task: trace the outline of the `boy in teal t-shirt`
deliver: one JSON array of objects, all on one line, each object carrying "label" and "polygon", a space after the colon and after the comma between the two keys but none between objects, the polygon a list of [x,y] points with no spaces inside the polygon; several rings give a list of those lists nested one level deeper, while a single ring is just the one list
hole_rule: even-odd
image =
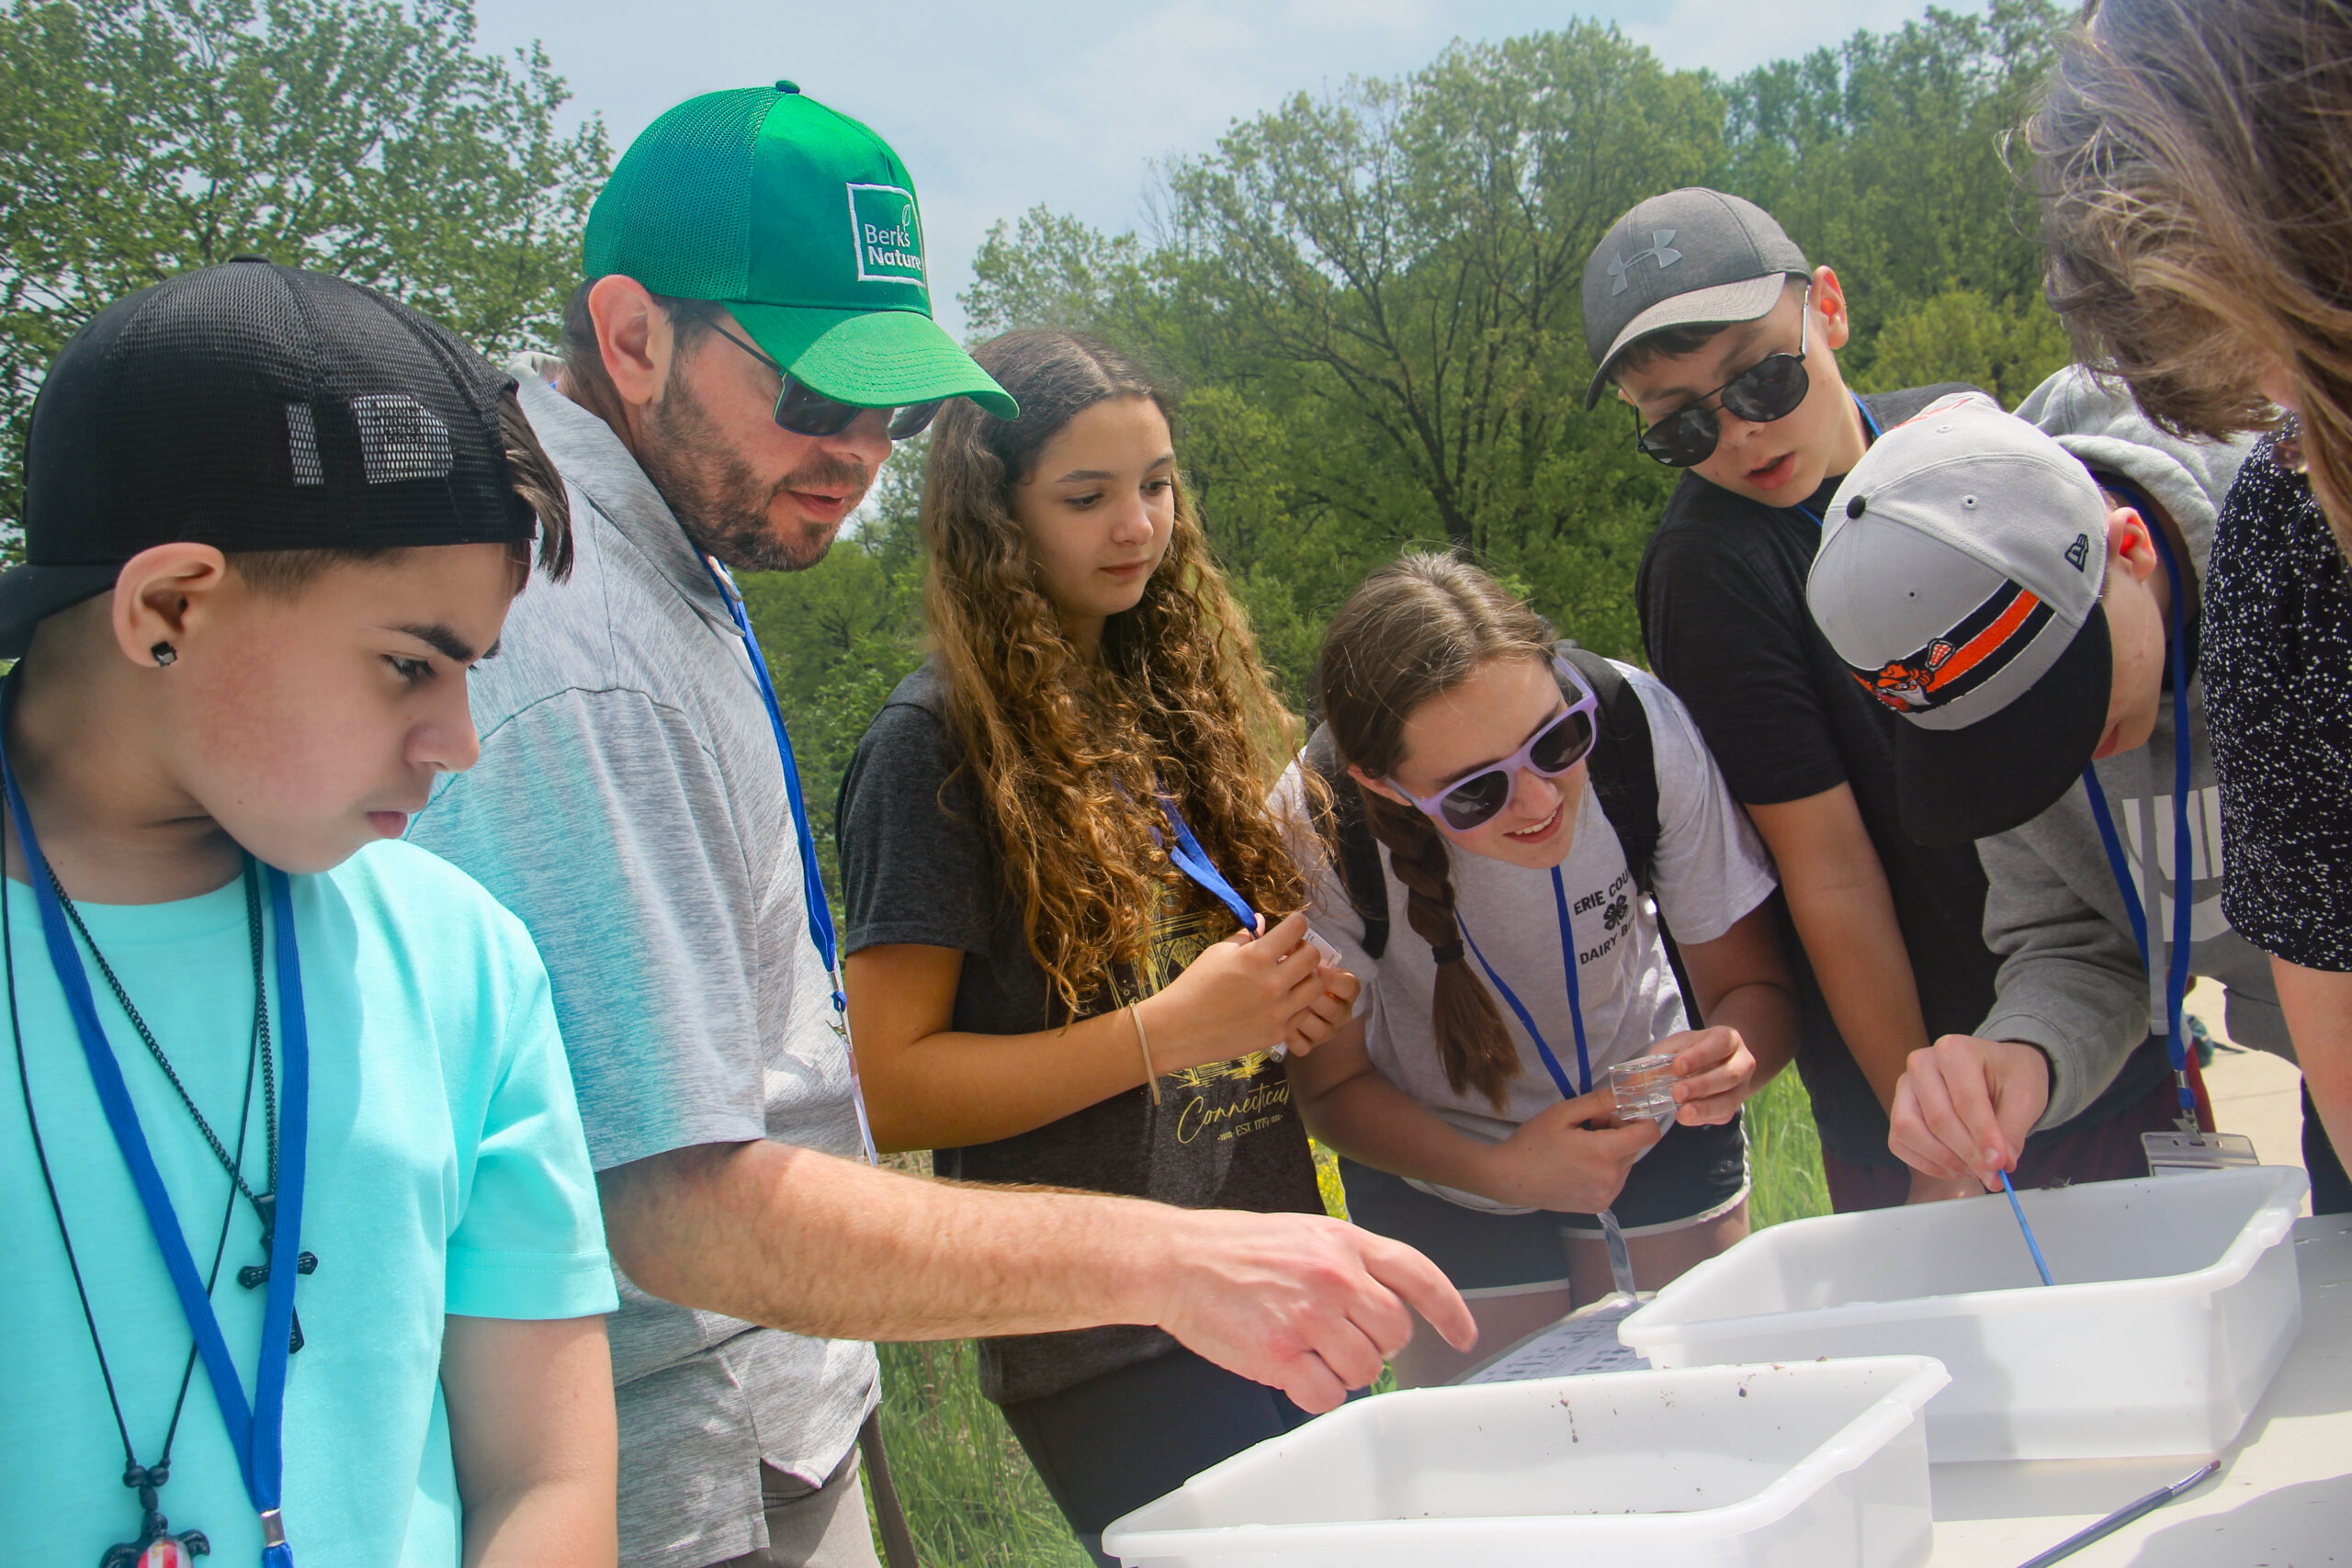
[{"label": "boy in teal t-shirt", "polygon": [[442,327],[363,288],[248,259],[180,276],[100,311],[51,367],[32,418],[24,522],[28,563],[0,576],[0,656],[21,659],[0,693],[8,814],[0,930],[8,1021],[0,1042],[0,1216],[10,1269],[0,1291],[0,1540],[10,1562],[151,1568],[187,1562],[355,1565],[615,1562],[615,1429],[603,1315],[616,1304],[587,1156],[542,964],[523,925],[460,872],[398,839],[438,774],[473,762],[466,670],[491,652],[532,557],[560,576],[570,552],[562,491],[503,378]]}]

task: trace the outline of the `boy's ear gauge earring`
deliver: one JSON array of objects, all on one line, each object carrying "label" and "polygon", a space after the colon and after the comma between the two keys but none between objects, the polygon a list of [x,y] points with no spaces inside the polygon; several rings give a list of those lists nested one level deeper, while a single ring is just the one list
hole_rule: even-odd
[{"label": "boy's ear gauge earring", "polygon": [[167,667],[174,663],[177,657],[176,651],[171,644],[166,641],[159,641],[151,648],[151,655],[158,667]]}]

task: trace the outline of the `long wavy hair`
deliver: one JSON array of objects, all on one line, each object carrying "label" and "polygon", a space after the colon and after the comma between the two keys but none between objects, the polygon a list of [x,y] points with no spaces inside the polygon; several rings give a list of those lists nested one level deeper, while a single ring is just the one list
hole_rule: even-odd
[{"label": "long wavy hair", "polygon": [[2302,452],[2340,543],[2352,549],[2352,7],[2337,0],[2098,0],[2064,44],[2046,100],[2027,127],[2049,256],[2048,292],[2086,362],[2121,377],[2150,418],[2175,434],[2220,437],[2274,425],[2279,417],[2256,382],[2266,361],[2283,366],[2301,402]]},{"label": "long wavy hair", "polygon": [[[1376,779],[1388,779],[1405,761],[1404,728],[1416,708],[1460,686],[1490,660],[1521,657],[1549,663],[1555,637],[1546,621],[1479,569],[1452,556],[1412,552],[1370,576],[1348,600],[1328,631],[1318,668],[1318,702],[1339,760]],[[1431,1023],[1440,1060],[1455,1094],[1482,1093],[1500,1111],[1510,1083],[1520,1072],[1519,1055],[1490,991],[1469,964],[1456,913],[1448,840],[1424,813],[1352,783],[1373,836],[1386,848],[1392,872],[1408,891],[1407,919],[1437,957]],[[1322,816],[1328,848],[1336,858],[1336,814]]]},{"label": "long wavy hair", "polygon": [[1170,396],[1134,361],[1106,344],[1065,332],[1019,331],[993,338],[974,357],[1020,402],[1020,418],[1003,422],[960,400],[948,402],[934,423],[920,520],[929,559],[924,596],[930,631],[950,690],[950,714],[1032,952],[1070,1018],[1101,1002],[1112,976],[1141,965],[1163,897],[1194,897],[1161,846],[1168,830],[1158,795],[1170,795],[1217,867],[1270,919],[1300,906],[1304,886],[1265,800],[1295,745],[1298,727],[1269,685],[1244,614],[1227,590],[1181,475],[1175,480],[1173,535],[1137,605],[1107,619],[1094,660],[1070,640],[1046,594],[1012,505],[1013,488],[1030,477],[1043,449],[1081,411],[1110,399],[1147,400],[1173,420]]}]

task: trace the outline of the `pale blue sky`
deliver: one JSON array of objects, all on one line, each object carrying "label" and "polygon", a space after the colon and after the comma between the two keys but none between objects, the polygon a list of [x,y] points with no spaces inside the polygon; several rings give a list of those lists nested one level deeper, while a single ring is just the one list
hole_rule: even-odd
[{"label": "pale blue sky", "polygon": [[1734,71],[1921,15],[1926,0],[1659,0],[1645,6],[1607,0],[1569,6],[1519,0],[850,0],[750,6],[728,0],[478,0],[483,44],[502,50],[538,38],[572,87],[576,110],[603,114],[617,150],[667,106],[700,92],[790,76],[812,96],[871,124],[899,150],[918,184],[930,245],[934,307],[951,331],[962,328],[954,296],[968,286],[970,257],[992,223],[1042,202],[1114,231],[1142,225],[1152,160],[1206,150],[1231,121],[1356,75],[1395,75],[1426,63],[1453,37],[1497,39],[1559,26],[1578,13],[1614,20],[1669,64]]}]

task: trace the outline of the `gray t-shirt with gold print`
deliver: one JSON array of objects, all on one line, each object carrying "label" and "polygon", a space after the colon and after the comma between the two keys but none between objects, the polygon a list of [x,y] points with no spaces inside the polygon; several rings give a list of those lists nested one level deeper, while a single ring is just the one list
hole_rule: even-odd
[{"label": "gray t-shirt with gold print", "polygon": [[[843,952],[902,942],[956,949],[965,954],[952,1018],[955,1030],[998,1034],[1034,1032],[1058,1022],[1046,976],[1028,950],[1020,911],[1004,887],[1001,861],[981,824],[981,805],[945,716],[946,687],[935,666],[926,664],[901,682],[864,737],[842,784],[837,820],[845,895]],[[1142,1197],[1188,1207],[1321,1213],[1309,1147],[1282,1065],[1260,1050],[1162,1077],[1158,1105],[1140,1086],[1013,1138],[935,1155],[939,1174],[970,1180],[1046,1184]],[[1039,1397],[1167,1352],[1175,1341],[1154,1327],[1113,1326],[982,1342],[983,1390],[1001,1404]],[[1236,922],[1219,905],[1187,889],[1170,896],[1143,975],[1103,989],[1127,998],[1157,991],[1210,944],[1233,933]]]}]

